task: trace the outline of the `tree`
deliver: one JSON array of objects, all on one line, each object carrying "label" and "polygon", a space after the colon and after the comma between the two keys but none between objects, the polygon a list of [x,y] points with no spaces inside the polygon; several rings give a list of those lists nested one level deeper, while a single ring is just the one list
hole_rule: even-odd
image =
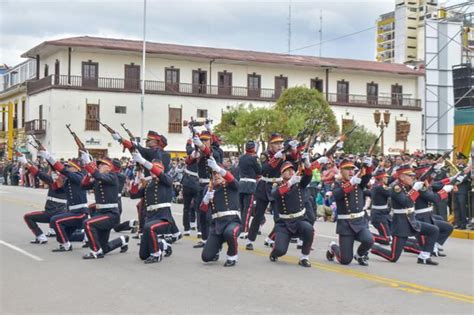
[{"label": "tree", "polygon": [[[369,132],[364,126],[357,124],[356,123],[357,127],[344,143],[343,149],[345,153],[360,154],[368,152],[377,137],[374,133]],[[353,125],[347,125],[343,131],[344,133],[353,127]],[[379,146],[376,146],[374,154],[379,152]]]},{"label": "tree", "polygon": [[305,123],[306,127],[313,129],[324,139],[326,139],[337,135],[338,131],[338,127],[334,113],[322,94],[317,90],[304,87],[295,87],[285,90],[278,100],[275,106],[276,109],[283,112],[288,116],[290,120],[296,118],[298,122],[302,119]]}]

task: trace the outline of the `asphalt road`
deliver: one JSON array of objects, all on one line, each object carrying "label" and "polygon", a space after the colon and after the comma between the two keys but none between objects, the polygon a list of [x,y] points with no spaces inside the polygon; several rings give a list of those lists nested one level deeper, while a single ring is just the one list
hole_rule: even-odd
[{"label": "asphalt road", "polygon": [[[391,313],[406,314],[474,314],[474,283],[473,279],[474,241],[450,238],[444,247],[448,257],[438,259],[440,266],[425,266],[416,264],[416,255],[405,253],[395,265],[372,255],[367,268],[353,263],[347,267],[326,261],[325,252],[329,242],[336,239],[334,223],[317,222],[314,249],[311,255],[312,268],[303,268],[297,265],[299,253],[292,244],[287,255],[275,264],[268,260],[269,249],[263,246],[263,235],[257,239],[255,252],[244,251],[245,242],[240,240],[239,262],[235,268],[223,268],[224,256],[216,263],[203,264],[200,259],[201,250],[191,248],[197,239],[193,236],[184,238],[173,246],[173,255],[158,264],[145,265],[138,258],[137,240],[131,240],[130,249],[127,253],[112,252],[103,259],[95,261],[85,261],[80,257],[88,251],[81,248],[79,243],[73,243],[74,251],[65,253],[52,253],[51,249],[57,246],[55,239],[51,239],[47,245],[35,245],[28,243],[33,237],[23,220],[23,213],[43,208],[46,191],[19,187],[0,186],[0,314],[49,313],[54,314],[93,313],[122,314],[164,313],[217,314],[271,313],[276,314],[314,313],[377,314]],[[136,217],[135,201],[124,198],[123,220]],[[182,205],[173,205],[176,222],[181,222]],[[271,229],[269,216],[263,230],[264,235]]]}]

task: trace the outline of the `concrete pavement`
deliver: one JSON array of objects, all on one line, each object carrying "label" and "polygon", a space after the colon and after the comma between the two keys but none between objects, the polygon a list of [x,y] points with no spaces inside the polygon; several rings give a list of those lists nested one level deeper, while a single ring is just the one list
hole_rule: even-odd
[{"label": "concrete pavement", "polygon": [[[325,261],[325,252],[329,242],[336,239],[334,223],[317,222],[314,249],[311,255],[312,267],[308,269],[297,266],[299,253],[292,244],[287,256],[275,264],[268,260],[269,249],[263,246],[264,235],[271,229],[271,218],[268,217],[261,236],[257,239],[255,252],[244,251],[245,242],[240,240],[239,264],[233,268],[223,268],[225,253],[217,263],[205,264],[200,261],[201,250],[191,248],[197,240],[194,235],[183,239],[173,245],[173,255],[158,264],[145,265],[139,260],[136,240],[131,241],[130,250],[124,254],[114,252],[97,261],[85,261],[80,258],[88,250],[80,248],[80,243],[73,243],[74,251],[65,253],[52,253],[51,249],[58,245],[52,237],[47,245],[28,244],[33,236],[23,221],[23,213],[43,208],[46,191],[19,187],[0,186],[0,314],[42,313],[57,314],[88,313],[190,313],[194,314],[225,313],[233,314],[248,313],[343,313],[466,314],[474,314],[474,287],[473,276],[474,248],[470,240],[450,239],[444,247],[448,257],[435,259],[441,263],[438,267],[417,265],[415,255],[404,253],[398,263],[393,264],[371,255],[368,268],[354,263],[347,267]],[[135,202],[124,197],[124,212],[122,220],[136,217]],[[173,205],[176,222],[181,223],[182,205]],[[111,237],[117,237],[113,231]]]}]

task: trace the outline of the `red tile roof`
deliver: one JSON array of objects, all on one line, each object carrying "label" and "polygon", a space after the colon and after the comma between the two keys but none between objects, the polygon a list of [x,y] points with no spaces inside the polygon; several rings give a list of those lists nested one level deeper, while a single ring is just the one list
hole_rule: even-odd
[{"label": "red tile roof", "polygon": [[[212,59],[230,60],[246,62],[269,63],[298,66],[315,67],[325,67],[364,71],[384,72],[387,73],[411,75],[422,75],[424,72],[415,70],[405,65],[362,60],[335,58],[323,58],[308,56],[283,54],[242,50],[204,47],[191,46],[171,44],[147,42],[147,53],[185,56]],[[37,54],[41,54],[42,47],[52,46],[83,47],[138,52],[142,52],[142,41],[134,40],[103,38],[83,36],[50,41],[46,41],[24,53],[21,57],[33,57]]]}]

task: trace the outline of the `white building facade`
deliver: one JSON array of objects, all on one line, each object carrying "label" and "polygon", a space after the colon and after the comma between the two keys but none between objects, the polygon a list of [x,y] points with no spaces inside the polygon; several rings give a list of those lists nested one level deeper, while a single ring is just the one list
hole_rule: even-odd
[{"label": "white building facade", "polygon": [[[296,86],[305,86],[318,89],[325,95],[340,125],[350,120],[363,125],[370,131],[379,134],[372,117],[374,110],[391,112],[391,122],[385,132],[385,153],[396,153],[406,145],[408,152],[422,148],[422,111],[419,79],[423,74],[404,65],[345,59],[324,58],[153,43],[147,43],[144,114],[144,131],[155,130],[168,138],[168,150],[176,154],[183,154],[189,132],[182,122],[191,118],[209,118],[218,124],[223,110],[239,104],[252,104],[256,106],[272,106],[284,89]],[[27,88],[27,120],[36,121],[46,130],[37,132],[37,136],[59,157],[71,157],[77,154],[76,145],[64,126],[69,123],[93,154],[117,157],[124,155],[120,146],[114,142],[106,130],[97,124],[95,119],[99,119],[125,135],[119,124],[123,123],[139,137],[141,128],[140,84],[141,68],[141,42],[137,41],[88,37],[77,37],[41,43],[21,56],[35,59],[38,68],[36,80],[30,81]],[[397,121],[407,121],[411,124],[409,140],[406,144],[396,139]]]}]

